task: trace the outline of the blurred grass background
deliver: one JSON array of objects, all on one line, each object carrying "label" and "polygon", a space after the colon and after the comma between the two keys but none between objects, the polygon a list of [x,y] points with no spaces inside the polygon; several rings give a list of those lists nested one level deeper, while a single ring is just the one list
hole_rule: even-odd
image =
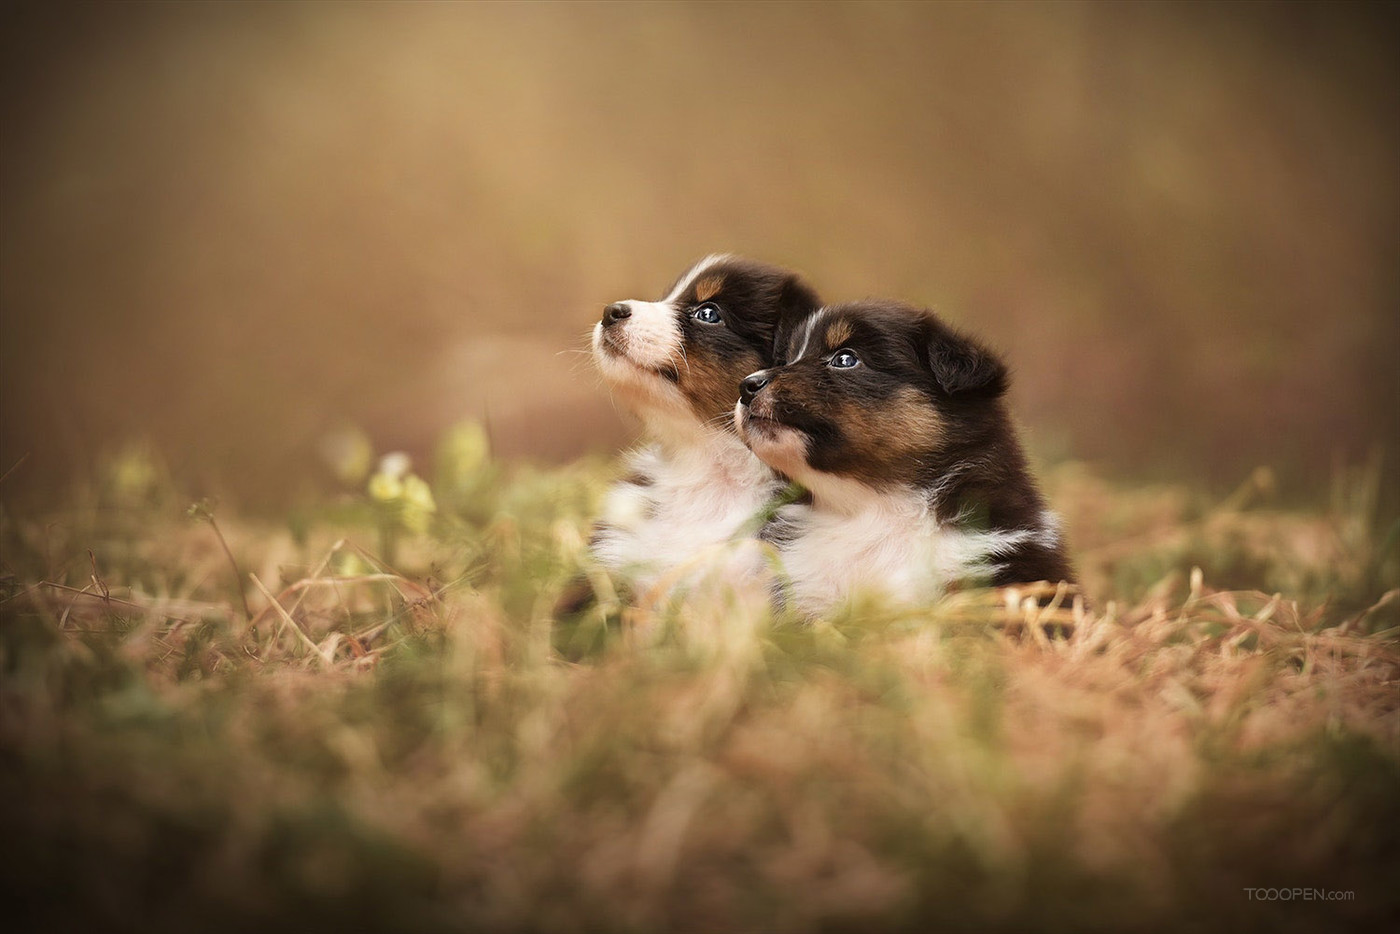
[{"label": "blurred grass background", "polygon": [[0,471],[30,454],[5,493],[54,491],[125,439],[147,438],[193,486],[275,505],[301,488],[323,434],[345,422],[365,427],[378,447],[422,452],[453,422],[484,417],[496,453],[554,461],[616,448],[629,432],[572,348],[606,301],[655,293],[692,259],[716,249],[747,253],[804,270],[833,301],[883,293],[931,305],[1005,349],[1017,372],[1015,404],[1042,456],[1095,460],[1111,473],[1233,485],[1259,463],[1273,464],[1289,491],[1322,490],[1333,462],[1397,448],[1400,332],[1397,221],[1400,114],[1392,8],[1345,4],[831,4],[312,4],[6,5],[0,59]]}]

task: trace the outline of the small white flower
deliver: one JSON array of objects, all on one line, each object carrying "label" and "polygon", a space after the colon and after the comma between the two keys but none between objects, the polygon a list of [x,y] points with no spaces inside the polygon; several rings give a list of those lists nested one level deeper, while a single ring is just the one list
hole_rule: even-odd
[{"label": "small white flower", "polygon": [[402,480],[408,473],[411,467],[411,458],[407,453],[400,451],[383,454],[379,464],[378,473],[394,480]]}]

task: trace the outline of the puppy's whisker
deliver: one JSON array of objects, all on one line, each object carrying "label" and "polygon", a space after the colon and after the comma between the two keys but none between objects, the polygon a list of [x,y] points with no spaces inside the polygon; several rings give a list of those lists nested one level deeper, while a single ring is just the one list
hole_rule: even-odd
[{"label": "puppy's whisker", "polygon": [[727,424],[731,424],[733,417],[732,411],[727,411],[714,416],[705,421],[706,425]]},{"label": "puppy's whisker", "polygon": [[704,421],[702,424],[704,427],[714,429],[714,428],[732,430],[732,423],[727,423],[724,416],[719,416]]}]

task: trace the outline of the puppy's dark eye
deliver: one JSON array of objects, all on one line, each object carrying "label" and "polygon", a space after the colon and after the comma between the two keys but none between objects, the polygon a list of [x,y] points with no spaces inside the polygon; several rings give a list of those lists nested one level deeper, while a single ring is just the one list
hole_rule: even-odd
[{"label": "puppy's dark eye", "polygon": [[829,366],[836,368],[851,368],[857,366],[860,362],[857,356],[851,351],[847,349],[842,349],[834,353],[829,361]]},{"label": "puppy's dark eye", "polygon": [[718,306],[713,303],[704,303],[694,309],[691,313],[692,318],[703,323],[712,324],[720,323],[722,319]]}]

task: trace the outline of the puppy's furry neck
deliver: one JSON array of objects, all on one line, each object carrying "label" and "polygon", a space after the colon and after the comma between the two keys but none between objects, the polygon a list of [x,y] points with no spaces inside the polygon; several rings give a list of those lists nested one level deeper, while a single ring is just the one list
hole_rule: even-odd
[{"label": "puppy's furry neck", "polygon": [[903,488],[892,491],[880,491],[858,481],[832,475],[823,475],[806,481],[814,510],[839,519],[846,519],[869,514],[896,517],[920,518],[929,515],[930,498],[920,491]]},{"label": "puppy's furry neck", "polygon": [[652,440],[629,457],[630,476],[610,489],[594,544],[594,553],[604,565],[630,574],[644,588],[661,579],[669,569],[685,566],[716,548],[732,542],[779,489],[781,481],[747,449],[732,431],[695,425],[695,430],[681,433],[651,430]]},{"label": "puppy's furry neck", "polygon": [[930,451],[920,461],[927,471],[919,483],[876,487],[851,478],[814,472],[802,477],[811,494],[811,503],[783,508],[764,533],[784,557],[797,609],[815,616],[850,597],[856,590],[874,590],[903,603],[923,603],[937,598],[949,585],[982,582],[997,584],[1044,579],[1068,579],[1073,575],[1064,556],[1058,517],[1048,510],[1034,483],[1023,452],[1000,409],[984,422],[985,434],[966,434],[964,444],[943,452]]},{"label": "puppy's furry neck", "polygon": [[698,421],[690,412],[677,412],[664,406],[647,406],[638,409],[637,415],[642,423],[645,436],[670,457],[682,459],[705,455],[724,461],[737,457],[736,448],[750,459],[757,460],[732,428],[732,421],[706,423]]}]

